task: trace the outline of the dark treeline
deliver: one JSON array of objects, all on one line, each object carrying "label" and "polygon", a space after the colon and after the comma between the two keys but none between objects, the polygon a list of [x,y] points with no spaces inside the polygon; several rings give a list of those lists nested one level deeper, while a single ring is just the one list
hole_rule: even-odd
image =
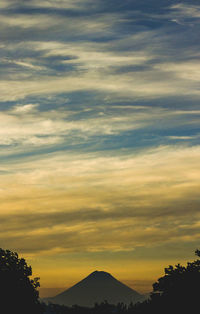
[{"label": "dark treeline", "polygon": [[55,304],[47,304],[39,302],[39,294],[37,289],[39,286],[39,282],[38,278],[32,279],[28,278],[32,275],[32,268],[26,264],[25,259],[19,259],[18,254],[0,249],[0,300],[1,308],[5,309],[2,313],[7,314],[17,313],[24,314],[145,314],[156,313],[154,314],[196,313],[200,312],[199,302],[200,296],[200,251],[198,250],[195,252],[199,259],[192,262],[188,262],[186,266],[178,265],[169,267],[165,269],[165,275],[157,280],[153,285],[153,291],[145,302],[127,305],[122,303],[115,305],[109,304],[105,301],[100,304],[95,304],[93,308],[88,308],[75,305],[71,307],[68,307]]},{"label": "dark treeline", "polygon": [[45,314],[55,314],[53,313],[60,314],[99,314],[104,313],[108,314],[117,313],[121,314],[124,313],[133,313],[133,310],[137,308],[132,304],[131,303],[128,307],[126,304],[122,303],[118,303],[118,305],[109,304],[107,301],[105,301],[101,303],[96,303],[93,308],[79,306],[75,305],[71,307],[67,307],[63,305],[53,304],[49,303],[48,305],[43,304],[44,310],[45,310]]}]

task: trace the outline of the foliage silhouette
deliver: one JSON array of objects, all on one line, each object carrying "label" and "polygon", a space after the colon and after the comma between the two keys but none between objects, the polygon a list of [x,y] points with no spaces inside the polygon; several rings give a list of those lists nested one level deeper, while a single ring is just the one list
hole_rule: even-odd
[{"label": "foliage silhouette", "polygon": [[30,276],[32,276],[32,270],[31,266],[28,266],[26,262],[23,258],[19,258],[17,253],[6,250],[0,249],[0,300],[1,308],[4,308],[4,314],[20,313],[21,314],[39,314],[43,312],[41,305],[39,301],[39,294],[37,290],[39,286],[39,278],[30,279]]},{"label": "foliage silhouette", "polygon": [[[151,295],[151,303],[158,312],[162,309],[162,313],[168,313],[174,311],[178,313],[184,313],[185,311],[189,313],[195,309],[199,307],[199,301],[200,293],[199,289],[200,283],[200,260],[198,259],[194,261],[187,263],[187,266],[183,266],[178,264],[174,267],[170,265],[168,268],[165,268],[165,274],[163,277],[159,278],[157,282],[153,284],[153,292]],[[200,258],[200,251],[196,250],[195,254]]]}]

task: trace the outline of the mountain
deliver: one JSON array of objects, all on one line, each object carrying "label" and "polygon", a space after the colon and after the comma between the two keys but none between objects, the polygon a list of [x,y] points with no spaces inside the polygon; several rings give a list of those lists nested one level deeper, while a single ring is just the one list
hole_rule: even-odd
[{"label": "mountain", "polygon": [[106,272],[102,271],[95,271],[85,278],[70,288],[61,293],[54,297],[45,299],[44,301],[68,306],[76,305],[92,307],[96,302],[100,303],[106,300],[111,304],[116,304],[122,302],[128,304],[132,302],[135,303],[145,298],[137,292],[116,279],[110,274]]}]

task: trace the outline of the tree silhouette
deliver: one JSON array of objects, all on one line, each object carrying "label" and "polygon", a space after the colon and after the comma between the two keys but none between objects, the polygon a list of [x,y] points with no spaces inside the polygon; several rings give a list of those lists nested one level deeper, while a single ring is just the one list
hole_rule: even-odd
[{"label": "tree silhouette", "polygon": [[30,276],[32,276],[32,270],[31,266],[28,266],[26,262],[23,258],[19,258],[17,253],[6,250],[0,249],[0,302],[1,308],[4,308],[3,313],[8,314],[16,313],[25,314],[38,314],[42,313],[42,309],[39,300],[39,294],[37,290],[39,286],[39,278],[30,279]]},{"label": "tree silhouette", "polygon": [[[183,266],[178,264],[174,267],[170,265],[168,268],[165,268],[165,274],[163,277],[159,278],[157,282],[153,284],[153,292],[151,295],[151,303],[158,311],[162,310],[162,313],[179,313],[183,312],[192,313],[193,309],[199,308],[199,304],[200,290],[199,291],[200,283],[200,259],[195,260],[195,261],[187,263],[187,266]],[[200,258],[200,251],[196,250],[195,254]]]}]

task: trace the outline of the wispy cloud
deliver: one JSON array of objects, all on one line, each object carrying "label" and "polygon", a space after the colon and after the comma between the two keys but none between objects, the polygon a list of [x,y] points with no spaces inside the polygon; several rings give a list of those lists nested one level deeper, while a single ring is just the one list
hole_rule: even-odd
[{"label": "wispy cloud", "polygon": [[88,5],[94,5],[91,0],[55,0],[57,1],[49,0],[45,0],[41,1],[35,0],[31,0],[33,1],[28,1],[28,3],[27,4],[24,0],[24,4],[33,7],[51,8],[68,9],[77,9],[81,10],[85,8],[87,4]]},{"label": "wispy cloud", "polygon": [[200,137],[199,133],[198,135],[188,136],[169,136],[170,139],[175,140],[191,140],[200,138]]},{"label": "wispy cloud", "polygon": [[183,79],[188,81],[199,81],[200,79],[200,63],[197,59],[196,61],[192,61],[171,63],[160,64],[156,65],[155,68],[163,71],[164,72],[168,72],[170,73],[178,79]]},{"label": "wispy cloud", "polygon": [[[13,243],[22,251],[43,253],[53,250],[58,247],[63,251],[75,251],[130,250],[138,246],[154,246],[164,242],[191,241],[199,237],[196,229],[192,227],[199,218],[198,207],[199,175],[197,171],[198,167],[200,151],[198,146],[194,149],[181,147],[162,147],[156,150],[134,156],[106,157],[95,155],[66,156],[62,155],[19,165],[17,171],[5,180],[3,186],[4,196],[1,200],[3,206],[7,209],[7,213],[1,213],[2,228],[1,233],[2,240],[9,246]],[[181,227],[189,218],[190,230]],[[27,245],[23,235],[25,231],[27,235]],[[18,185],[9,183],[12,178]],[[51,193],[51,205],[47,202]],[[12,198],[8,197],[12,190]],[[105,241],[108,235],[110,240]],[[33,245],[29,246],[30,240]],[[78,198],[73,197],[78,194]]]},{"label": "wispy cloud", "polygon": [[198,5],[189,4],[185,3],[179,3],[171,6],[171,9],[176,12],[173,13],[178,15],[177,16],[177,17],[186,18],[200,18],[200,6]]},{"label": "wispy cloud", "polygon": [[[199,100],[200,96],[199,83],[199,26],[200,8],[195,1],[176,2],[149,0],[148,4],[143,1],[117,1],[65,0],[1,1],[0,25],[1,29],[0,48],[0,177],[1,223],[0,238],[2,246],[16,250],[32,257],[32,261],[42,270],[41,261],[51,257],[54,262],[57,255],[63,256],[62,262],[71,259],[74,268],[75,254],[81,261],[84,257],[104,265],[106,253],[112,255],[112,268],[115,255],[119,267],[123,257],[131,266],[133,255],[144,262],[152,259],[152,269],[158,269],[159,251],[165,260],[179,252],[189,252],[199,240],[199,160],[200,156],[199,139]],[[136,266],[139,273],[144,274],[141,264]]]},{"label": "wispy cloud", "polygon": [[[88,144],[102,136],[118,136],[124,133],[140,130],[141,132],[145,129],[154,130],[161,130],[160,121],[162,121],[162,128],[168,130],[173,129],[175,127],[186,125],[198,125],[200,114],[198,110],[191,111],[185,110],[172,110],[143,106],[110,106],[108,111],[105,106],[97,106],[95,111],[90,108],[84,108],[78,111],[61,107],[55,111],[55,109],[40,111],[40,104],[35,104],[25,104],[23,105],[17,104],[9,109],[5,110],[0,113],[1,122],[0,131],[0,145],[8,146],[7,155],[14,155],[18,152],[33,151],[37,148],[43,149],[46,147],[54,147],[51,145],[59,145],[61,150],[63,144],[66,145]],[[183,139],[195,139],[197,135],[191,136],[184,136]],[[168,136],[169,139],[176,139],[180,137],[172,136]],[[192,120],[188,119],[189,116],[196,117]],[[40,156],[41,149],[36,153]],[[100,144],[99,149],[105,149]],[[0,154],[3,157],[5,151]],[[80,120],[80,114],[82,117]]]}]

